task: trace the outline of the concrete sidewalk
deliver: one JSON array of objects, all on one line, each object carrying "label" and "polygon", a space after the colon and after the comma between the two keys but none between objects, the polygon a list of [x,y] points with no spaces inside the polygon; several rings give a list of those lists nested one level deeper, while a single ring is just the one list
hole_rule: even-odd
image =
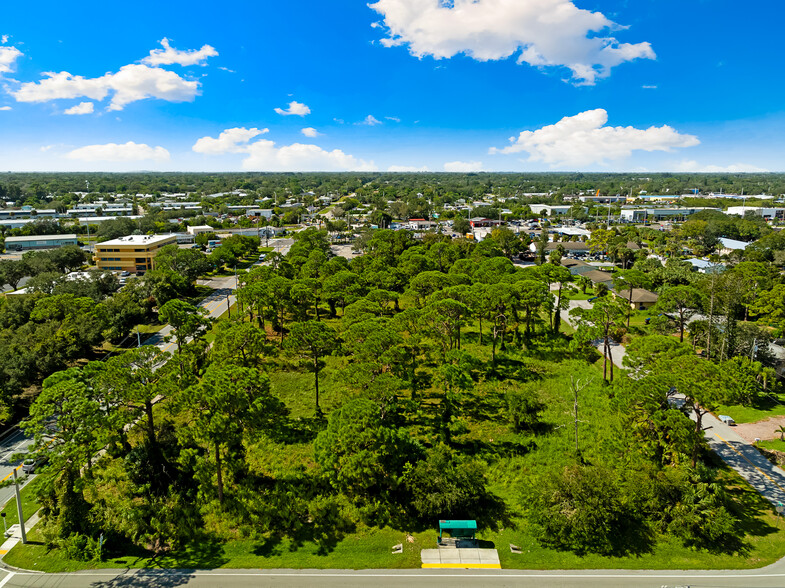
[{"label": "concrete sidewalk", "polygon": [[498,553],[496,549],[480,548],[455,548],[451,549],[421,549],[421,556],[422,568],[429,569],[501,569]]},{"label": "concrete sidewalk", "polygon": [[[0,559],[5,555],[17,544],[22,541],[21,529],[19,524],[15,524],[8,528],[9,533],[8,537],[0,546]],[[38,511],[25,521],[25,531],[28,532],[40,521],[39,511]]]}]

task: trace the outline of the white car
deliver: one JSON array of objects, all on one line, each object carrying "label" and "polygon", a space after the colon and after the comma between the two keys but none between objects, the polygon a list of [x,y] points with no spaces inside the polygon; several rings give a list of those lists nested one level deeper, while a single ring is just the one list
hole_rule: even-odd
[{"label": "white car", "polygon": [[27,459],[23,462],[22,469],[22,474],[31,474],[35,472],[39,467],[43,465],[48,461],[46,457],[42,457],[37,459]]}]

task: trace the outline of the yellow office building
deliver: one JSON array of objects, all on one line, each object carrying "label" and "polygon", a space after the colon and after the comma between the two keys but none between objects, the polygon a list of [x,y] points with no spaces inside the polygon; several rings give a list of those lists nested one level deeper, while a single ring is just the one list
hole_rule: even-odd
[{"label": "yellow office building", "polygon": [[97,244],[94,258],[98,269],[118,271],[127,271],[132,273],[141,274],[153,268],[153,259],[158,251],[164,246],[177,243],[177,237],[173,234],[166,235],[132,235],[104,242]]}]

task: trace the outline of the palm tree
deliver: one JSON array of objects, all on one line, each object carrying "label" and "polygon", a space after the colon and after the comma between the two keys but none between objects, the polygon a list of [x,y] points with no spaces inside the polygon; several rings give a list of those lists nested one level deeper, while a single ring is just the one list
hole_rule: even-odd
[{"label": "palm tree", "polygon": [[780,434],[781,440],[781,441],[785,441],[785,425],[783,425],[779,427],[775,432]]}]

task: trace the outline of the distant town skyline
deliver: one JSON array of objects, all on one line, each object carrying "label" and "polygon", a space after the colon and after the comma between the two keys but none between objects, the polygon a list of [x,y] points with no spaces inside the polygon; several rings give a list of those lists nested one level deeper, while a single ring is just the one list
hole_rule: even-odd
[{"label": "distant town skyline", "polygon": [[330,3],[302,0],[296,3],[236,2],[220,4],[140,1],[128,6],[85,1],[78,7],[45,1],[35,8],[7,5],[0,34],[0,171],[559,171],[742,172],[783,171],[785,112],[780,95],[782,53],[776,28],[782,8],[743,10],[726,0],[685,4],[674,1],[576,0],[385,0]]}]

